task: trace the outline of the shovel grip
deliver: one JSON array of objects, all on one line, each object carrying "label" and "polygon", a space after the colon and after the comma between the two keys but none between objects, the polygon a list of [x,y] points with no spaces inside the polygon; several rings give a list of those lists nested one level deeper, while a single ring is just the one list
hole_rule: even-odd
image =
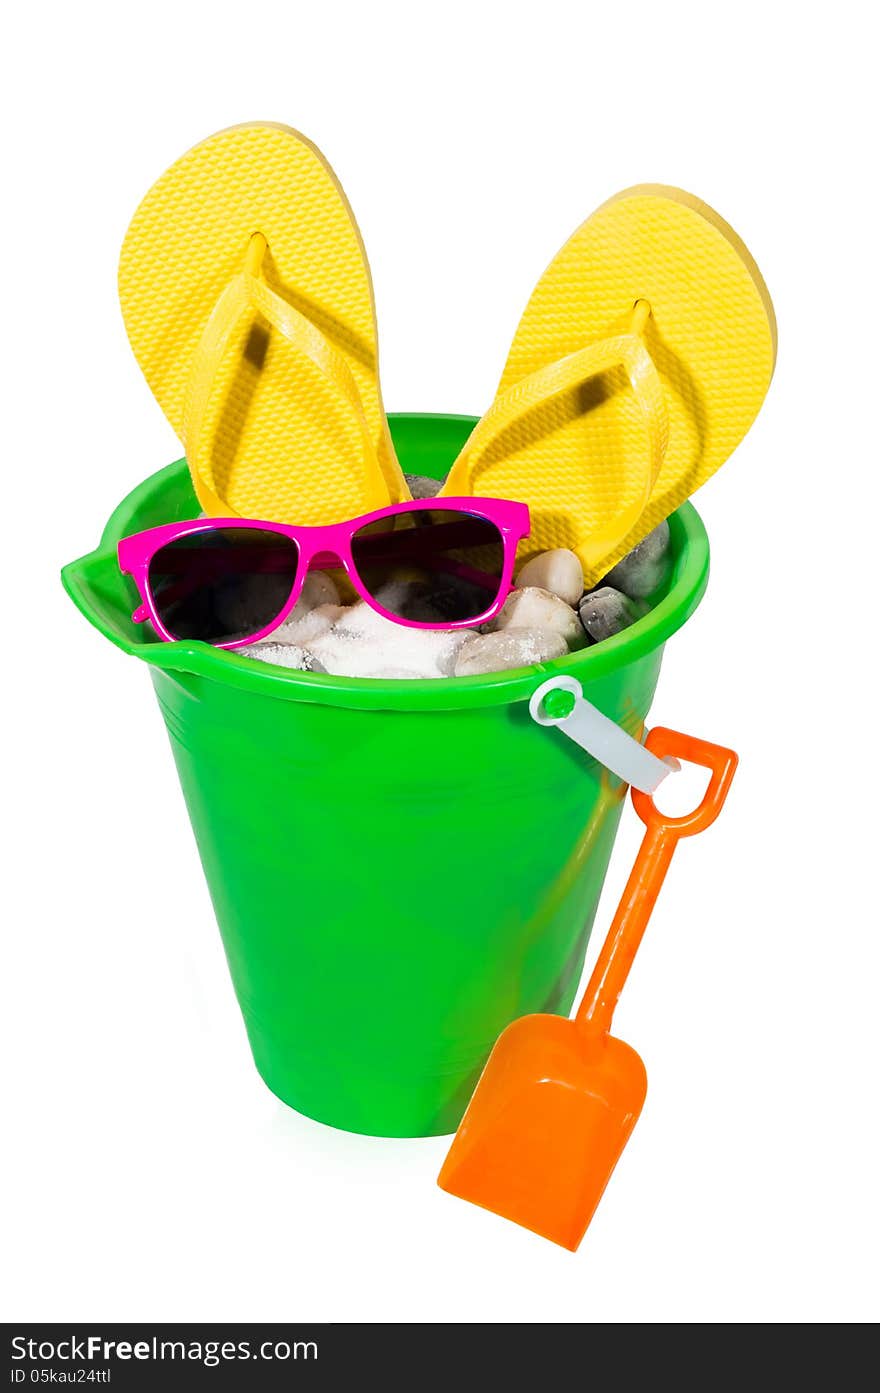
[{"label": "shovel grip", "polygon": [[655,806],[652,795],[632,788],[631,793],[635,810],[646,826],[646,833],[613,921],[575,1018],[577,1023],[592,1033],[605,1034],[610,1030],[613,1013],[630,970],[679,839],[703,831],[715,821],[726,799],[739,759],[732,750],[659,726],[650,732],[645,746],[659,757],[669,756],[706,767],[711,771],[710,783],[699,805],[691,813],[676,817],[666,816]]},{"label": "shovel grip", "polygon": [[661,828],[676,838],[692,835],[707,829],[716,819],[723,806],[738,763],[738,756],[730,749],[663,727],[656,727],[651,730],[645,743],[646,748],[661,758],[669,757],[708,768],[711,773],[709,784],[699,805],[690,813],[676,817],[665,816],[655,805],[652,796],[633,788],[632,799],[635,811],[648,828]]}]

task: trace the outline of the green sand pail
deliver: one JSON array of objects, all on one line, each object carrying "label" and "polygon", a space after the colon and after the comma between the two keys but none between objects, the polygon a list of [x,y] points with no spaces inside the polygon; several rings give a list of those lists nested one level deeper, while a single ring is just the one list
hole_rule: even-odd
[{"label": "green sand pail", "polygon": [[[85,616],[119,647],[149,662],[258,1071],[279,1099],[314,1119],[351,1131],[390,1136],[437,1135],[454,1131],[493,1042],[510,1020],[526,1012],[568,1012],[576,989],[626,790],[621,783],[560,733],[532,722],[527,699],[549,675],[575,674],[592,704],[639,736],[657,683],[664,642],[694,612],[709,572],[707,535],[695,510],[687,504],[670,519],[675,570],[648,615],[623,633],[592,649],[533,667],[487,677],[403,681],[352,679],[281,669],[192,642],[160,643],[129,617],[138,602],[134,586],[117,570],[116,542],[128,533],[199,514],[183,460],[148,479],[115,510],[96,552],[65,568],[64,585]],[[403,469],[442,478],[475,422],[463,416],[400,415],[390,420]]]}]

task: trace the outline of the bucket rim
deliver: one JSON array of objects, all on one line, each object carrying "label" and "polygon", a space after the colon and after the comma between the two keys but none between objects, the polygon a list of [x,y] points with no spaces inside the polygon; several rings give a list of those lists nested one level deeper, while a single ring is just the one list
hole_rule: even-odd
[{"label": "bucket rim", "polygon": [[[200,642],[180,641],[170,643],[137,641],[95,602],[97,572],[115,564],[117,541],[135,529],[131,519],[159,489],[189,473],[183,458],[152,474],[133,489],[110,514],[97,549],[62,569],[64,587],[84,616],[117,647],[159,669],[192,673],[250,693],[277,699],[361,709],[410,711],[449,710],[505,705],[528,700],[538,684],[563,671],[586,685],[615,672],[661,647],[691,616],[705,593],[709,570],[709,540],[702,520],[691,502],[685,503],[668,519],[676,562],[667,594],[644,616],[621,633],[583,650],[527,667],[482,676],[405,679],[357,678],[306,672],[275,666]],[[434,423],[468,431],[478,418],[455,413],[389,413],[392,434]]]}]

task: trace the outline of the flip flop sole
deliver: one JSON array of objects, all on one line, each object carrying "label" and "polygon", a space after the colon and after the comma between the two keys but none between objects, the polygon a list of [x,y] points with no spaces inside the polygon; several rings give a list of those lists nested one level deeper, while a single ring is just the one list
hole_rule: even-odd
[{"label": "flip flop sole", "polygon": [[520,499],[532,507],[531,551],[571,545],[585,561],[589,586],[707,480],[731,454],[754,420],[770,384],[776,355],[776,324],[768,291],[752,258],[733,230],[706,204],[677,188],[644,184],[620,193],[599,208],[561,249],[537,285],[518,327],[499,387],[499,396],[535,373],[585,347],[630,331],[636,301],[646,301],[651,311],[640,336],[661,379],[668,422],[667,446],[640,516],[597,556],[588,542],[598,515],[613,512],[617,500],[632,493],[631,475],[645,451],[644,427],[632,390],[621,372],[608,372],[546,405],[543,416],[524,422],[511,450],[496,445],[493,459],[483,454],[472,491]]},{"label": "flip flop sole", "polygon": [[371,279],[359,231],[341,187],[320,152],[305,138],[284,125],[254,123],[226,129],[197,145],[167,170],[144,198],[128,229],[120,258],[119,291],[126,328],[137,359],[161,407],[183,441],[188,388],[204,330],[224,290],[242,270],[253,233],[261,232],[269,245],[261,272],[268,286],[309,320],[344,358],[358,392],[379,467],[366,459],[358,430],[324,376],[256,312],[243,315],[229,339],[207,411],[214,431],[205,485],[234,514],[315,523],[335,520],[409,496],[389,436],[378,379],[376,324]]}]

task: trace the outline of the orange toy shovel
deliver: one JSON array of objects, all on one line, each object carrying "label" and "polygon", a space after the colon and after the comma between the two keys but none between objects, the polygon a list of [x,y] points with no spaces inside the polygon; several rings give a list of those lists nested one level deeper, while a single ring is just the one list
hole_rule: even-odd
[{"label": "orange toy shovel", "polygon": [[735,752],[664,728],[653,729],[646,747],[658,756],[673,756],[711,769],[711,780],[701,804],[688,815],[672,818],[660,814],[650,795],[632,789],[633,805],[647,828],[632,873],[574,1020],[546,1014],[523,1016],[505,1029],[495,1045],[437,1180],[442,1188],[513,1221],[573,1251],[577,1249],[641,1111],[648,1083],[643,1062],[632,1048],[609,1034],[613,1013],[679,839],[703,831],[715,820],[723,805],[738,762]]}]

